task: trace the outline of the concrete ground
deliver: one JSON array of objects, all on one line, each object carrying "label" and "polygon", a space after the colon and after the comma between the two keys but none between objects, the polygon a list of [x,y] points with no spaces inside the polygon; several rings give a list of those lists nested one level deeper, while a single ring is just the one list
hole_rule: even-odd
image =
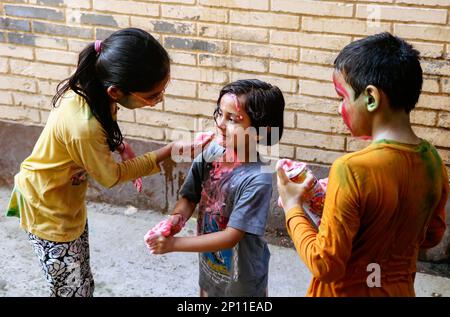
[{"label": "concrete ground", "polygon": [[[117,296],[132,297],[137,296],[176,297],[198,296],[198,262],[196,253],[173,253],[160,256],[151,255],[144,244],[143,237],[148,229],[166,216],[156,212],[140,211],[132,207],[122,207],[99,203],[88,203],[92,271],[96,282],[95,296]],[[7,218],[2,215],[0,220],[0,297],[23,296],[48,296],[46,284],[37,260],[27,240],[25,233],[19,226],[17,218]],[[289,297],[305,295],[311,276],[308,270],[293,249],[269,245],[271,255],[269,277],[269,296],[284,296]],[[450,279],[417,273],[415,287],[417,296],[450,296]],[[0,189],[0,210],[3,214],[9,198],[9,189]],[[195,235],[195,222],[190,220],[183,231],[185,235]]]}]

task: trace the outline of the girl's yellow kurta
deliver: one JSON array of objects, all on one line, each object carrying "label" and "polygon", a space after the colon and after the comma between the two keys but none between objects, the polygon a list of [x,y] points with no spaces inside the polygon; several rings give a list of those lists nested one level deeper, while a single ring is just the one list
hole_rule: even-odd
[{"label": "girl's yellow kurta", "polygon": [[[318,232],[312,226],[300,208],[295,206],[287,214],[286,220],[287,228],[298,252],[314,276],[307,294],[307,296],[414,296],[414,279],[419,248],[429,248],[439,243],[445,231],[445,206],[449,192],[447,172],[435,148],[426,141],[417,146],[400,144],[383,140],[372,144],[363,150],[343,156],[334,162],[330,172],[323,216]],[[367,266],[372,263],[379,264],[381,276],[381,287],[369,287],[366,280],[375,269]]]},{"label": "girl's yellow kurta", "polygon": [[70,90],[61,98],[59,106],[52,110],[46,125],[37,142],[31,154],[21,165],[20,171],[15,177],[15,190],[12,195],[20,195],[19,199],[11,199],[22,203],[19,209],[20,215],[20,223],[23,229],[47,240],[59,242],[65,242],[77,239],[83,232],[86,222],[85,194],[87,187],[87,181],[77,185],[72,185],[71,176],[85,169],[89,175],[99,183],[108,188],[120,183],[160,171],[155,154],[150,152],[131,160],[118,163],[114,159],[106,141],[107,136],[101,125],[92,114],[88,105],[83,98]]}]

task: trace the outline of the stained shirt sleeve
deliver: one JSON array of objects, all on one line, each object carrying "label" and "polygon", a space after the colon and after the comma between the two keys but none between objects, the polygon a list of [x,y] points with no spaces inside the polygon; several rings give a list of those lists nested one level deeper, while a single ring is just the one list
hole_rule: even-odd
[{"label": "stained shirt sleeve", "polygon": [[105,140],[104,135],[99,134],[99,137],[77,138],[72,140],[66,144],[67,149],[72,160],[78,165],[84,168],[90,176],[94,178],[98,183],[105,187],[109,188],[120,183],[159,172],[160,168],[156,162],[156,154],[152,152],[147,153],[130,160],[125,161],[120,163],[116,162]]},{"label": "stained shirt sleeve", "polygon": [[422,249],[428,249],[433,247],[437,245],[442,239],[444,235],[447,226],[445,221],[446,213],[445,208],[449,194],[449,181],[445,166],[443,164],[443,184],[441,196],[440,200],[437,206],[432,215],[429,223],[427,229],[424,240],[419,247]]},{"label": "stained shirt sleeve", "polygon": [[353,239],[360,227],[359,206],[359,194],[357,184],[354,175],[346,162],[338,158],[331,167],[325,203],[321,223],[317,232],[300,207],[295,207],[288,211],[286,218],[287,230],[293,241],[297,252],[315,277],[324,282],[330,282],[338,280],[345,275],[346,265],[351,254]]},{"label": "stained shirt sleeve", "polygon": [[180,196],[183,197],[196,204],[200,202],[202,189],[202,180],[203,162],[198,158],[196,158],[193,163],[183,184],[180,190]]}]

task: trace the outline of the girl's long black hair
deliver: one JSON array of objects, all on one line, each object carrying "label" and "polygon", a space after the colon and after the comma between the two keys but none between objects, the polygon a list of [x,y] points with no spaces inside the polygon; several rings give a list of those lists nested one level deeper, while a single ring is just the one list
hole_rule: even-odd
[{"label": "girl's long black hair", "polygon": [[126,28],[115,32],[101,43],[101,51],[97,53],[94,46],[94,42],[90,44],[80,52],[77,68],[72,76],[60,82],[55,95],[52,100],[53,107],[57,106],[58,101],[68,90],[72,90],[86,100],[92,113],[101,124],[107,135],[107,142],[112,152],[123,142],[123,137],[119,127],[111,112],[111,100],[107,92],[108,86],[114,86],[121,89],[124,93],[148,91],[167,77],[170,72],[170,59],[168,53],[154,37],[141,29],[133,28]]}]

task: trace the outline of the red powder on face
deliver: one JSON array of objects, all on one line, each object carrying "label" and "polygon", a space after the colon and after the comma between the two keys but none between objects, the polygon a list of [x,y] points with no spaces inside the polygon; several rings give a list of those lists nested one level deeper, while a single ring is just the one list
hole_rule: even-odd
[{"label": "red powder on face", "polygon": [[237,113],[236,119],[242,120],[243,118],[242,114],[240,112],[241,110],[241,106],[237,96],[236,95],[231,93],[228,93],[224,96],[229,96],[233,99],[234,103]]},{"label": "red powder on face", "polygon": [[238,113],[240,112],[240,104],[236,95],[232,95],[233,98],[235,102],[235,106]]},{"label": "red powder on face", "polygon": [[349,101],[349,96],[347,92],[343,86],[336,80],[335,76],[333,76],[333,81],[335,88],[339,95],[343,97],[342,107],[341,114],[344,122],[351,132],[352,130],[350,122],[350,116],[346,109]]},{"label": "red powder on face", "polygon": [[342,114],[343,120],[346,125],[350,130],[351,132],[352,130],[350,123],[350,118],[347,112],[346,108],[346,104],[347,103],[343,102],[342,109]]},{"label": "red powder on face", "polygon": [[344,97],[344,99],[349,99],[349,96],[347,92],[343,86],[336,80],[335,76],[333,76],[333,82],[335,86],[337,93]]}]

